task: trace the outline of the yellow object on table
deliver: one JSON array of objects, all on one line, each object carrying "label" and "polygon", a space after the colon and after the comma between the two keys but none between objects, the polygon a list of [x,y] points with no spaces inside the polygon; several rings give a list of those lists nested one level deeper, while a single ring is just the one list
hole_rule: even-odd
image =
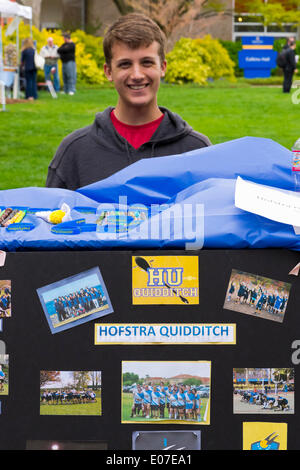
[{"label": "yellow object on table", "polygon": [[72,220],[70,213],[70,207],[65,203],[63,203],[60,209],[59,209],[52,211],[40,211],[35,213],[36,216],[54,225]]}]

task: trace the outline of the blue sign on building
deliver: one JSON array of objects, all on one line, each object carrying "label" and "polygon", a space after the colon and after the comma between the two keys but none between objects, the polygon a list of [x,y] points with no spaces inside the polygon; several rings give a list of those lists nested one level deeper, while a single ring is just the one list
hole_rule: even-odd
[{"label": "blue sign on building", "polygon": [[243,69],[245,78],[266,78],[270,77],[272,68],[276,68],[276,62],[277,52],[273,50],[274,37],[248,36],[250,37],[242,37],[242,43],[243,49],[239,53],[239,67]]},{"label": "blue sign on building", "polygon": [[274,37],[266,36],[244,36],[246,37],[242,37],[242,45],[245,46],[254,46],[258,48],[262,47],[269,48],[273,48],[274,41]]}]

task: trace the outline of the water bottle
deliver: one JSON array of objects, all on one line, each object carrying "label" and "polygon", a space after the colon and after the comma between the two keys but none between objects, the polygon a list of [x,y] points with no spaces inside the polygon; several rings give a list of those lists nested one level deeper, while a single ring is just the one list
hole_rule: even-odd
[{"label": "water bottle", "polygon": [[295,191],[300,191],[300,137],[295,143],[292,148],[293,155],[292,170],[293,176],[294,174]]}]

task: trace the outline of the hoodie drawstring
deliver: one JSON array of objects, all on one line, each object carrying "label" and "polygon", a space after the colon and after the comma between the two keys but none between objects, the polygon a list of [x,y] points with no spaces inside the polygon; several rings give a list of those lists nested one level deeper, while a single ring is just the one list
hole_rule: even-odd
[{"label": "hoodie drawstring", "polygon": [[151,158],[155,156],[154,155],[155,142],[152,143],[151,152]]},{"label": "hoodie drawstring", "polygon": [[127,156],[128,163],[131,164],[132,162],[130,157],[130,153],[128,143],[126,139],[124,139],[125,141],[125,145]]}]

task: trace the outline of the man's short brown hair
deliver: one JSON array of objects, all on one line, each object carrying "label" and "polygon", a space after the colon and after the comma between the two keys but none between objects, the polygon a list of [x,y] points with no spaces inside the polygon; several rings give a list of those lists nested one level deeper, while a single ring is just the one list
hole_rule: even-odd
[{"label": "man's short brown hair", "polygon": [[155,40],[159,45],[159,53],[161,64],[165,59],[165,44],[166,40],[164,34],[158,25],[150,18],[145,15],[136,13],[132,13],[121,17],[111,25],[105,34],[103,42],[103,47],[106,63],[106,64],[110,66],[112,57],[112,48],[115,42],[122,42],[132,49],[136,49],[142,46],[149,47]]}]

